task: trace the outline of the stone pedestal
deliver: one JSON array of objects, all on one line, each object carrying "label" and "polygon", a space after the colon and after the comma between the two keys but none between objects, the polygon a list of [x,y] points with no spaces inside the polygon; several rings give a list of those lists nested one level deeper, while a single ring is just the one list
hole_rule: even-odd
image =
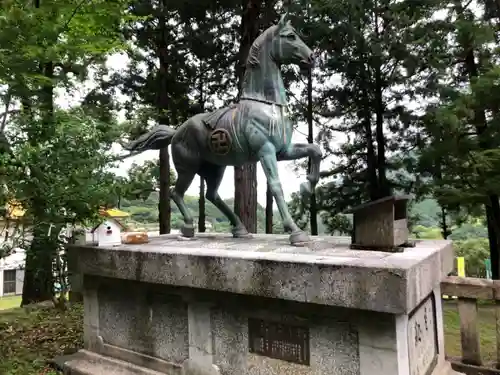
[{"label": "stone pedestal", "polygon": [[80,246],[70,249],[78,255],[79,269],[84,274],[85,334],[85,350],[61,360],[67,374],[151,374],[296,375],[443,375],[454,374],[444,357],[443,327],[440,282],[453,269],[453,253],[450,241],[422,241],[400,253],[389,253],[349,249],[349,239],[344,237],[315,237],[310,247],[300,248],[288,246],[288,236],[256,235],[250,239],[234,239],[227,235],[199,235],[195,240],[179,240],[175,234],[152,239],[150,243],[106,248]]}]

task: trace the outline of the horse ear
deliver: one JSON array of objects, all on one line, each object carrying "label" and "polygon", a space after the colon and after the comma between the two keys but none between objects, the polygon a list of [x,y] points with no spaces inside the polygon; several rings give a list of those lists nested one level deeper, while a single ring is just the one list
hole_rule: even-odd
[{"label": "horse ear", "polygon": [[288,10],[281,18],[278,24],[278,25],[280,29],[286,26],[286,24],[290,22],[289,17],[289,15]]}]

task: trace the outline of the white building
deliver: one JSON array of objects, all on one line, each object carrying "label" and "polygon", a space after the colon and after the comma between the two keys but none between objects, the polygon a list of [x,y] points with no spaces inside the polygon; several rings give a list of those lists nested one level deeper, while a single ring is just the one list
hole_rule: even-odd
[{"label": "white building", "polygon": [[14,249],[12,254],[0,260],[0,296],[21,295],[22,293],[24,278],[25,252],[23,249],[17,248]]},{"label": "white building", "polygon": [[112,218],[108,218],[102,222],[95,227],[91,231],[93,235],[92,242],[100,246],[106,246],[121,245],[121,232],[126,229],[124,225],[116,219]]}]

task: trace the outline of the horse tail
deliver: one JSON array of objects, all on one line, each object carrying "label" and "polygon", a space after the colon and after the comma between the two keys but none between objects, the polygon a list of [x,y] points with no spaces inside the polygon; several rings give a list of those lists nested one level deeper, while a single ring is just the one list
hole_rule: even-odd
[{"label": "horse tail", "polygon": [[158,150],[166,147],[170,144],[173,137],[177,130],[169,126],[163,125],[157,125],[152,129],[148,132],[124,146],[126,150],[134,152],[142,152],[148,150]]}]

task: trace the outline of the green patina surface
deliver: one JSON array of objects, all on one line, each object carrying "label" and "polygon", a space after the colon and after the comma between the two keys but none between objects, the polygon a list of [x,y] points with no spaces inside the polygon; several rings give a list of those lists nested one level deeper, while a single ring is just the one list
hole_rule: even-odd
[{"label": "green patina surface", "polygon": [[[216,111],[212,118],[217,121],[210,123],[213,127],[207,136],[207,142],[212,152],[207,156],[207,160],[215,164],[236,165],[242,165],[250,160],[256,162],[260,159],[257,154],[252,152],[251,144],[254,139],[258,142],[259,138],[263,137],[270,141],[279,153],[286,150],[290,146],[293,129],[293,124],[286,115],[286,107],[273,104],[260,103],[256,105],[254,101],[243,100],[229,108],[224,108],[223,112]],[[247,126],[249,122],[253,123],[252,127]]]},{"label": "green patina surface", "polygon": [[322,153],[318,145],[292,143],[293,124],[287,114],[287,99],[280,66],[290,64],[311,68],[313,61],[312,51],[303,41],[287,19],[286,13],[277,25],[273,25],[263,32],[252,44],[247,60],[239,102],[211,113],[204,113],[193,116],[176,129],[161,124],[129,144],[127,148],[134,151],[142,151],[167,147],[171,144],[172,157],[178,174],[176,184],[170,195],[183,215],[185,224],[181,231],[186,238],[194,236],[193,218],[184,201],[184,195],[196,174],[205,179],[207,187],[207,198],[227,216],[233,227],[232,233],[236,237],[244,237],[249,234],[240,219],[220,197],[217,192],[227,166],[238,166],[247,163],[260,162],[266,175],[267,180],[281,216],[285,230],[291,233],[290,240],[292,244],[302,244],[309,241],[309,236],[301,230],[293,220],[285,201],[278,171],[278,162],[284,160],[294,160],[309,157],[311,161],[311,168],[306,181],[299,187],[303,200],[308,199],[319,179],[319,169]]}]

